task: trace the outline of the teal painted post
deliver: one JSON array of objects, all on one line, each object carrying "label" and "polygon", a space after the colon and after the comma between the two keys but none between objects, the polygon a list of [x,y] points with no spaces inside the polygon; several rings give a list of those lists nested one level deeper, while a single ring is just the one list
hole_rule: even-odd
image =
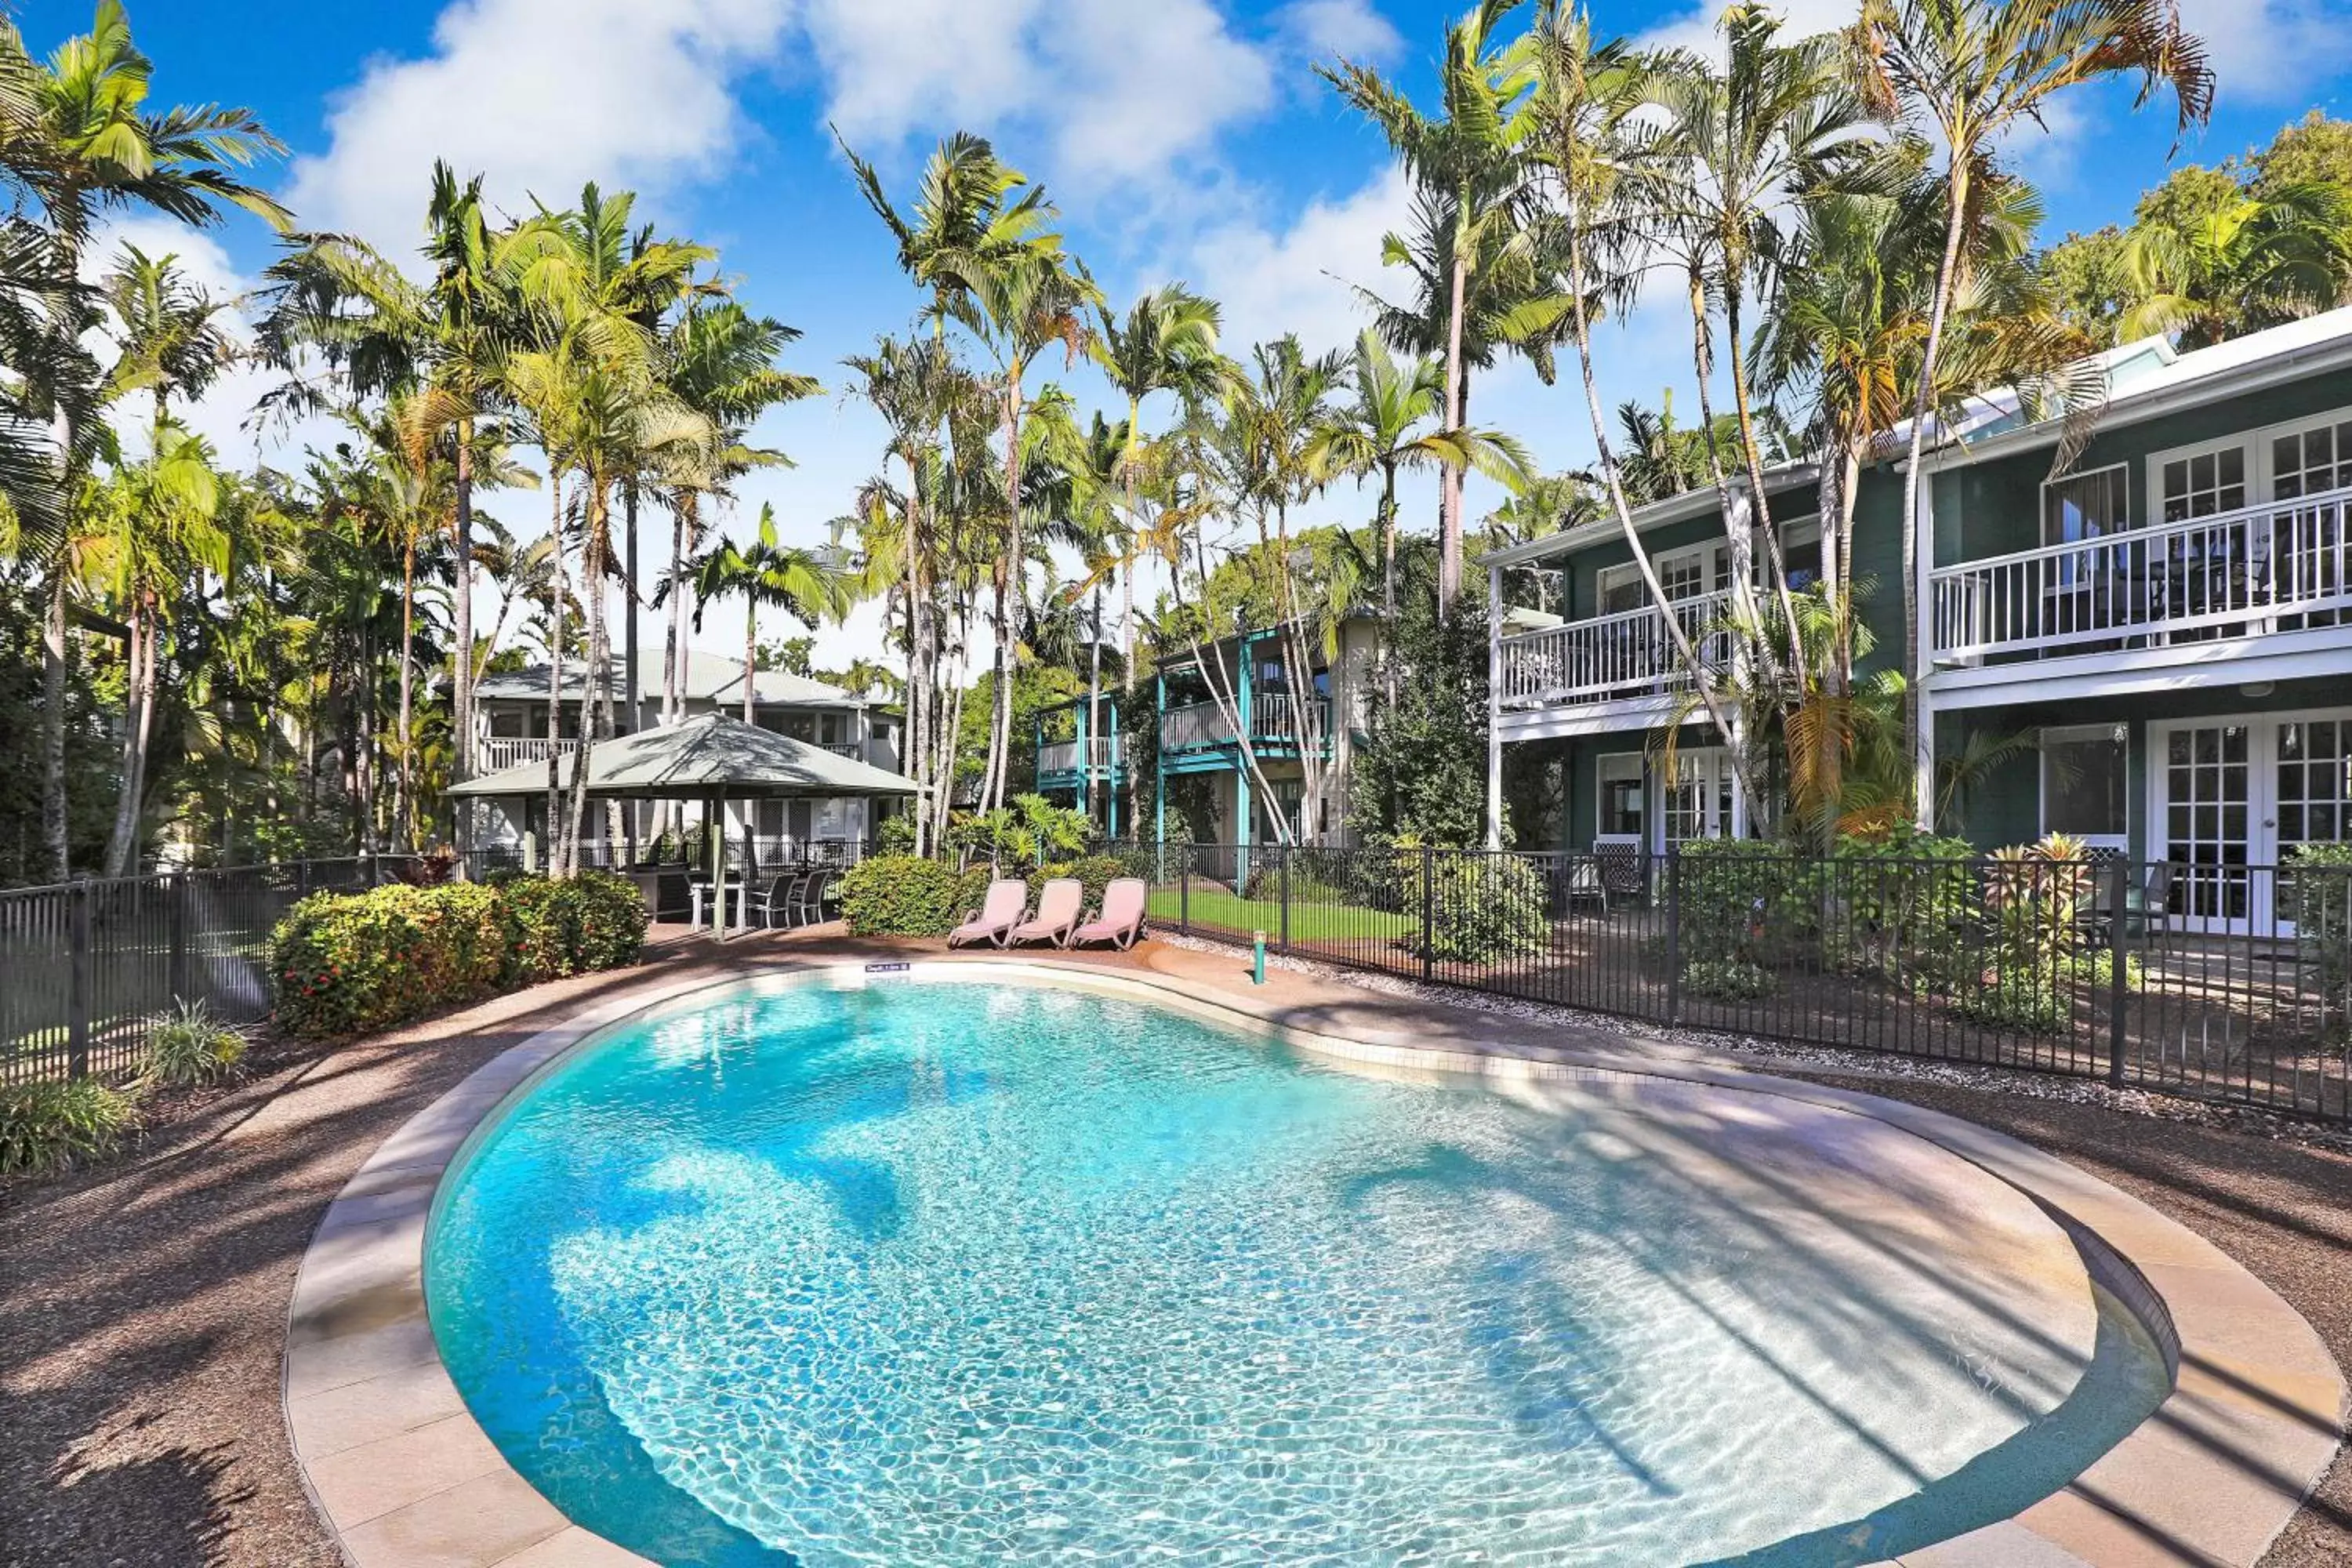
[{"label": "teal painted post", "polygon": [[1077,765],[1077,779],[1074,788],[1074,807],[1083,810],[1091,805],[1091,793],[1088,776],[1088,748],[1090,739],[1087,720],[1087,704],[1075,704],[1074,709],[1075,730],[1076,738],[1076,759]]},{"label": "teal painted post", "polygon": [[1119,836],[1119,784],[1122,772],[1118,744],[1118,708],[1114,702],[1109,708],[1108,731],[1109,761],[1106,770],[1106,785],[1108,793],[1108,827],[1110,839],[1117,842]]},{"label": "teal painted post", "polygon": [[[1167,815],[1165,760],[1159,748],[1155,746],[1155,844],[1165,845]],[[1155,675],[1155,722],[1165,716],[1166,710],[1164,675]]]},{"label": "teal painted post", "polygon": [[1236,848],[1234,884],[1236,897],[1244,897],[1249,875],[1249,849],[1252,842],[1253,815],[1250,783],[1250,766],[1254,754],[1252,736],[1253,676],[1254,670],[1248,637],[1242,637],[1238,652],[1240,667],[1236,693],[1237,736],[1234,766],[1236,809]]}]

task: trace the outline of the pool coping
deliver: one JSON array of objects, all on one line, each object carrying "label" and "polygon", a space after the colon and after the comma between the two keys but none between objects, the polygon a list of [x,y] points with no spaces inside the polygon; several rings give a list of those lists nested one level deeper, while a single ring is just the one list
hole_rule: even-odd
[{"label": "pool coping", "polygon": [[[2074,1237],[2089,1270],[2147,1324],[2175,1372],[2174,1388],[2155,1414],[2064,1489],[2007,1520],[1892,1560],[1903,1568],[2128,1568],[2179,1563],[2252,1568],[2328,1468],[2351,1409],[2343,1375],[2317,1335],[2295,1310],[2213,1244],[2106,1183],[2019,1141],[1943,1113],[1850,1089],[1776,1077],[1717,1058],[1601,1044],[1528,1045],[1524,1019],[1457,1008],[1434,1036],[1423,1007],[1409,1036],[1375,1026],[1394,997],[1297,976],[1259,992],[1218,961],[1170,953],[1175,970],[1110,968],[1073,958],[891,954],[894,969],[982,965],[1002,973],[1133,996],[1268,1033],[1300,1050],[1412,1071],[1615,1083],[1663,1080],[1782,1098],[1861,1115],[1916,1136],[2022,1191]],[[492,1112],[584,1040],[627,1018],[700,991],[828,972],[863,975],[855,955],[781,959],[727,977],[648,978],[493,1058],[381,1142],[326,1210],[301,1262],[289,1312],[280,1396],[297,1469],[323,1524],[355,1568],[650,1568],[648,1561],[570,1521],[506,1462],[467,1410],[441,1362],[425,1315],[421,1272],[427,1217],[442,1179]],[[1326,1025],[1354,1008],[1368,1016],[1339,1034]]]}]

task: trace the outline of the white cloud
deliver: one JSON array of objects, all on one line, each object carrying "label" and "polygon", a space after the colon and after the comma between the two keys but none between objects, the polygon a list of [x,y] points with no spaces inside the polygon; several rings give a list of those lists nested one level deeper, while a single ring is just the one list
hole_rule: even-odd
[{"label": "white cloud", "polygon": [[[1717,59],[1725,55],[1725,41],[1718,22],[1727,5],[1712,2],[1684,12],[1645,29],[1634,41],[1643,47],[1681,47]],[[1770,8],[1783,20],[1782,37],[1790,39],[1842,28],[1853,23],[1856,8],[1853,0],[1782,0]]]},{"label": "white cloud", "polygon": [[651,6],[631,0],[458,0],[439,15],[425,58],[377,60],[336,101],[329,118],[330,149],[296,163],[289,201],[307,226],[354,231],[397,254],[415,245],[426,199],[425,172],[434,157],[447,159],[461,174],[487,171],[493,198],[512,209],[530,192],[562,203],[591,178],[658,191],[671,178],[711,170],[744,134],[731,87],[741,74],[773,58],[790,16],[788,0],[675,0]]},{"label": "white cloud", "polygon": [[1279,30],[1302,54],[1318,60],[1338,57],[1364,61],[1378,61],[1395,55],[1403,42],[1391,24],[1362,0],[1297,0],[1278,15]]},{"label": "white cloud", "polygon": [[1205,232],[1194,241],[1188,272],[1203,292],[1223,305],[1225,338],[1237,353],[1259,340],[1295,331],[1310,352],[1347,347],[1369,321],[1369,313],[1351,284],[1381,290],[1400,285],[1379,263],[1383,234],[1404,227],[1410,216],[1411,188],[1402,174],[1391,164],[1353,193],[1337,199],[1318,197],[1279,233],[1253,223],[1228,224]]},{"label": "white cloud", "polygon": [[2265,102],[2287,102],[2308,99],[2315,86],[2352,67],[2352,8],[2338,0],[2179,0],[2182,24],[2205,41],[2222,97]]}]

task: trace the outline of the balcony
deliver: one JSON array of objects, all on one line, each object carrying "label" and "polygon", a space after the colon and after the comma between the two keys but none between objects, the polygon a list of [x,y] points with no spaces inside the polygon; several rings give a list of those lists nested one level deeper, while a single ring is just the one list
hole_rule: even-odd
[{"label": "balcony", "polygon": [[2352,488],[1937,568],[1930,574],[1930,686],[1989,701],[2021,700],[2023,684],[2048,686],[2047,696],[2179,685],[2184,668],[2205,667],[2220,680],[2275,679],[2321,672],[2352,645]]},{"label": "balcony", "polygon": [[[1037,750],[1036,771],[1041,780],[1048,776],[1073,779],[1079,777],[1079,742],[1073,740],[1045,742]],[[1087,773],[1097,778],[1112,777],[1119,772],[1123,762],[1123,737],[1098,735],[1088,738]]]},{"label": "balcony", "polygon": [[478,740],[477,769],[479,773],[487,773],[523,763],[546,762],[552,748],[557,754],[568,755],[579,749],[583,742],[577,739],[549,739],[545,737],[519,737],[488,736]]},{"label": "balcony", "polygon": [[[1692,687],[1692,672],[1681,661],[1664,614],[1654,605],[1505,637],[1500,641],[1497,696],[1505,740],[1651,726],[1669,716],[1681,693]],[[1731,637],[1717,627],[1730,604],[1727,591],[1677,599],[1672,614],[1708,669],[1726,669],[1730,662]]]},{"label": "balcony", "polygon": [[[1235,728],[1215,702],[1205,702],[1171,709],[1162,714],[1160,721],[1160,751],[1163,755],[1237,748]],[[1263,753],[1296,750],[1292,699],[1288,693],[1258,691],[1252,694],[1249,725],[1254,749]],[[1325,751],[1329,745],[1329,705],[1327,698],[1315,699]]]}]

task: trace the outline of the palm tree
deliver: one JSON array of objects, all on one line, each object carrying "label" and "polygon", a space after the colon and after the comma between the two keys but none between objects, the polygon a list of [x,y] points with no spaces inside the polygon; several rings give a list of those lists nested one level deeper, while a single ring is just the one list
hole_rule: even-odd
[{"label": "palm tree", "polygon": [[[1465,424],[1465,325],[1472,266],[1503,252],[1518,223],[1525,186],[1520,150],[1531,128],[1527,101],[1528,80],[1517,48],[1500,38],[1501,26],[1520,0],[1483,0],[1449,28],[1440,72],[1441,109],[1436,117],[1426,115],[1391,84],[1366,66],[1342,60],[1337,69],[1318,68],[1349,102],[1377,124],[1422,190],[1432,252],[1442,255],[1444,282],[1444,405],[1447,428]],[[1442,472],[1440,607],[1449,610],[1460,591],[1463,564],[1462,479],[1458,468]],[[1401,259],[1406,247],[1392,239],[1387,247]]]},{"label": "palm tree", "polygon": [[745,547],[724,540],[689,563],[687,577],[696,600],[692,625],[699,631],[703,610],[713,599],[740,595],[745,605],[742,722],[755,723],[758,615],[761,605],[781,609],[812,630],[823,620],[838,618],[846,604],[840,571],[818,553],[780,543],[772,505],[762,504],[753,542]]},{"label": "palm tree", "polygon": [[2137,300],[2126,309],[2118,327],[2124,339],[2177,332],[2182,348],[2205,347],[2233,336],[2302,317],[2342,302],[2347,271],[2352,271],[2352,194],[2340,184],[2313,181],[2277,187],[2262,195],[2244,195],[2195,218],[2187,226],[2141,221],[2126,235],[2121,259]]},{"label": "palm tree", "polygon": [[[1144,404],[1156,395],[1171,392],[1188,403],[1214,393],[1225,365],[1216,348],[1222,313],[1216,303],[1196,295],[1181,282],[1171,282],[1139,298],[1121,320],[1099,309],[1091,355],[1129,405],[1120,462],[1129,532],[1137,531],[1144,441],[1141,422]],[[1134,553],[1129,550],[1122,563],[1121,650],[1125,668],[1124,689],[1131,691],[1134,670]]]},{"label": "palm tree", "polygon": [[[1745,521],[1725,508],[1735,597],[1747,605],[1754,584],[1753,541],[1759,533],[1768,546],[1770,580],[1791,637],[1796,621],[1779,538],[1771,521],[1742,318],[1750,281],[1769,294],[1773,264],[1782,248],[1778,218],[1790,193],[1818,185],[1871,150],[1874,120],[1850,68],[1847,41],[1829,33],[1781,44],[1781,19],[1760,6],[1738,4],[1726,12],[1727,61],[1722,74],[1696,57],[1674,58],[1654,78],[1657,98],[1675,120],[1664,191],[1668,228],[1681,231],[1691,265],[1694,350],[1703,430],[1716,426],[1709,388],[1715,368],[1706,303],[1710,291],[1724,310],[1725,352],[1752,517]],[[1791,665],[1801,662],[1802,650],[1790,645]]]},{"label": "palm tree", "polygon": [[[1597,237],[1606,244],[1627,203],[1622,172],[1639,157],[1643,132],[1636,122],[1647,94],[1644,68],[1622,41],[1595,42],[1589,16],[1569,0],[1542,0],[1528,41],[1537,127],[1530,148],[1550,184],[1567,267],[1571,324],[1603,492],[1646,589],[1701,707],[1723,741],[1742,796],[1752,803],[1759,799],[1737,714],[1664,590],[1633,520],[1621,466],[1614,453],[1593,370],[1591,344],[1591,303],[1604,289],[1591,250]],[[1499,829],[1499,804],[1490,798],[1490,837]]]},{"label": "palm tree", "polygon": [[1396,615],[1397,477],[1402,469],[1472,466],[1517,488],[1531,477],[1526,454],[1515,439],[1502,433],[1444,428],[1421,433],[1424,422],[1442,417],[1442,371],[1433,358],[1423,357],[1401,364],[1376,331],[1362,331],[1348,368],[1352,397],[1320,427],[1313,439],[1310,458],[1318,480],[1347,474],[1360,479],[1377,474],[1381,483],[1374,518],[1381,552],[1381,620],[1392,632]]},{"label": "palm tree", "polygon": [[[197,227],[218,223],[226,207],[243,208],[283,228],[288,214],[274,199],[243,179],[237,171],[284,150],[249,110],[211,106],[150,112],[145,106],[153,68],[136,47],[120,0],[98,0],[90,33],[68,38],[42,67],[28,69],[21,37],[12,23],[0,23],[0,58],[15,59],[7,163],[13,178],[39,214],[37,242],[47,272],[58,279],[73,279],[97,213],[129,207],[152,208]],[[48,610],[44,634],[43,831],[56,877],[68,873],[65,771],[65,698],[71,648],[68,622],[70,572],[61,554],[53,552],[47,569]],[[50,395],[28,410],[50,417],[61,476],[55,493],[69,499],[91,453],[90,399]],[[72,361],[68,344],[88,323],[86,310],[67,311],[45,356],[54,363]],[[68,529],[48,535],[58,551]]]},{"label": "palm tree", "polygon": [[[1922,464],[1948,315],[1966,281],[1962,238],[2001,139],[2029,121],[2039,124],[2056,97],[2082,84],[2127,73],[2139,77],[2139,104],[2168,89],[2175,98],[2180,132],[2210,115],[2214,81],[2201,40],[2183,29],[2172,0],[1864,0],[1857,32],[1868,88],[1881,110],[1927,121],[1945,151],[1946,232],[1912,405],[1902,522],[1906,686],[1903,738],[1910,756],[1925,760],[1916,689],[1919,614],[1917,581]],[[1919,765],[1915,797],[1916,820],[1927,826],[1934,807],[1932,771]]]},{"label": "palm tree", "polygon": [[[908,697],[905,742],[906,763],[919,792],[940,785],[933,766],[940,708],[937,690],[944,620],[933,600],[947,564],[943,557],[950,529],[932,504],[945,479],[942,432],[957,405],[968,405],[980,395],[977,384],[954,360],[945,343],[937,338],[906,342],[884,335],[868,354],[851,356],[844,363],[860,377],[862,392],[890,429],[884,459],[898,461],[907,472],[903,490],[878,480],[863,494],[855,513],[868,559],[894,559],[903,578],[907,626]],[[917,813],[917,853],[928,852],[930,813]]]}]

